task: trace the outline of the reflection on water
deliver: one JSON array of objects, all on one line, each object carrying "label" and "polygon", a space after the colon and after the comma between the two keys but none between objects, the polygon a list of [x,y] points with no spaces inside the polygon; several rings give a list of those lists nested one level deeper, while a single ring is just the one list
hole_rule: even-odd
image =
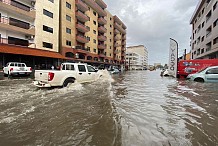
[{"label": "reflection on water", "polygon": [[162,78],[159,71],[133,71],[118,75],[113,75],[113,79],[104,78],[94,83],[84,84],[74,84],[67,88],[43,89],[38,89],[31,84],[32,79],[7,79],[0,82],[0,144],[5,146],[10,145],[70,145],[123,146],[139,146],[152,145],[156,146],[199,145],[204,145],[213,146],[218,145],[218,97],[217,84],[197,83],[184,80],[176,80],[172,78]]}]

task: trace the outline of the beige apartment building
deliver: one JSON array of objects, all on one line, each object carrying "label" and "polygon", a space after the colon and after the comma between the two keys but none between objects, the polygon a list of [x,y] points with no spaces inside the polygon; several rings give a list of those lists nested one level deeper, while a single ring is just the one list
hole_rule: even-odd
[{"label": "beige apartment building", "polygon": [[[97,64],[105,64],[109,65],[111,64],[115,64],[119,65],[124,64],[125,49],[126,41],[126,27],[122,21],[116,16],[113,16],[107,9],[106,11],[107,5],[101,0],[63,0],[61,3],[61,35],[61,52],[64,57],[69,61],[77,61],[90,63]],[[66,28],[71,30],[71,35],[67,34]],[[70,18],[70,23],[67,15],[74,18]],[[119,37],[119,40],[114,38]],[[69,24],[67,28],[66,24]],[[116,44],[119,43],[119,45]]]},{"label": "beige apartment building", "polygon": [[32,66],[43,64],[47,69],[47,65],[57,65],[65,61],[80,62],[84,62],[98,65],[102,64],[107,65],[124,65],[126,42],[126,31],[127,27],[125,25],[118,17],[111,14],[107,9],[107,5],[101,0],[28,0],[4,0],[0,2],[0,15],[1,19],[0,24],[0,35],[1,39],[0,44],[0,68],[8,62],[15,61],[24,62]]},{"label": "beige apartment building", "polygon": [[126,52],[126,62],[127,68],[129,68],[131,70],[144,70],[142,69],[148,68],[148,51],[146,47],[143,46],[145,45],[140,45],[138,46],[131,46],[127,47]]},{"label": "beige apartment building", "polygon": [[211,59],[218,58],[218,5],[218,1],[216,0],[200,0],[198,5],[190,21],[190,23],[192,26],[191,48],[191,59]]}]

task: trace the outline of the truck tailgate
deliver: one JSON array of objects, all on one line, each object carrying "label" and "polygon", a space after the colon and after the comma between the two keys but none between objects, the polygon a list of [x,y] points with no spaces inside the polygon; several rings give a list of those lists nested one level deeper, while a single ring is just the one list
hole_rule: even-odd
[{"label": "truck tailgate", "polygon": [[35,74],[34,74],[36,82],[37,81],[42,81],[47,82],[48,80],[48,73],[52,71],[46,70],[35,70]]}]

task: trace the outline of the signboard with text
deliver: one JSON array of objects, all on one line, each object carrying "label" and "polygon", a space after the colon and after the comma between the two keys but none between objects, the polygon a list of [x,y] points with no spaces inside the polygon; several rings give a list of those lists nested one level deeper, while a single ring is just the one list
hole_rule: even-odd
[{"label": "signboard with text", "polygon": [[178,55],[178,44],[175,40],[170,38],[170,43],[169,58],[169,62],[168,66],[169,66],[168,68],[170,72],[171,75],[176,78],[177,76],[177,71]]}]

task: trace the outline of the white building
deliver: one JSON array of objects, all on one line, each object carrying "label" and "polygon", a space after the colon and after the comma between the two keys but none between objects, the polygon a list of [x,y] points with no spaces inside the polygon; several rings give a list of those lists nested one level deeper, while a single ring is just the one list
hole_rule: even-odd
[{"label": "white building", "polygon": [[143,70],[143,69],[148,67],[148,52],[147,48],[144,47],[144,45],[140,45],[138,46],[133,46],[127,47],[126,52],[126,67],[127,65],[130,70]]}]

